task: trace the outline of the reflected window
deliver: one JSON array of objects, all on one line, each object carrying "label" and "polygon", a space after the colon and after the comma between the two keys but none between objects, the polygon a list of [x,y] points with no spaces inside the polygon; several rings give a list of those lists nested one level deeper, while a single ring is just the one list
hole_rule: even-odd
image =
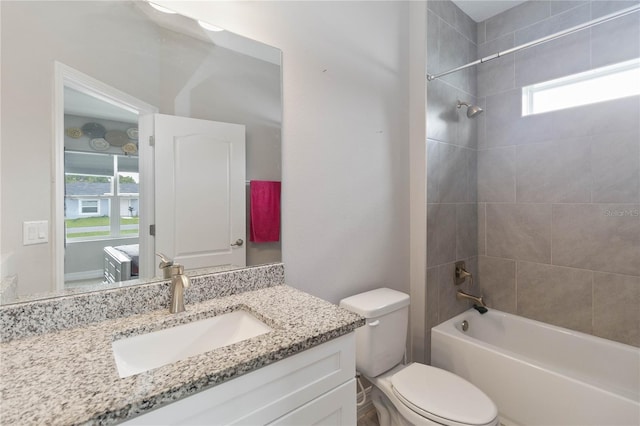
[{"label": "reflected window", "polygon": [[108,154],[74,152],[66,152],[65,157],[65,234],[67,242],[125,237],[135,237],[139,235],[139,185],[138,158]]}]

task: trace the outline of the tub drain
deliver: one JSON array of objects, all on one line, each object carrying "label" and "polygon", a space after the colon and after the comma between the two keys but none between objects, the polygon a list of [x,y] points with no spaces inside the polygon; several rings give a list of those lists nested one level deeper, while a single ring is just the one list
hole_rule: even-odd
[{"label": "tub drain", "polygon": [[469,324],[467,320],[463,320],[461,324],[462,330],[464,332],[466,332],[468,330],[469,326]]}]

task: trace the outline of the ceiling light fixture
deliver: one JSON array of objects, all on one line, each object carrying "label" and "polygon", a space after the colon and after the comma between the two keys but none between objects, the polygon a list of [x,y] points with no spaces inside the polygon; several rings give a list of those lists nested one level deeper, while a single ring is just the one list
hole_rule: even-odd
[{"label": "ceiling light fixture", "polygon": [[198,20],[198,24],[203,28],[209,31],[218,32],[224,31],[224,29],[208,23]]}]

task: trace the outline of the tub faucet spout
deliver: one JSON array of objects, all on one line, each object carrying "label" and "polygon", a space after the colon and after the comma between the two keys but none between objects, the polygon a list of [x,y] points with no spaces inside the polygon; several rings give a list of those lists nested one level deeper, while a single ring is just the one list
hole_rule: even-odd
[{"label": "tub faucet spout", "polygon": [[486,309],[487,307],[483,299],[483,296],[475,296],[465,292],[459,289],[456,293],[456,297],[459,299],[467,299],[473,301],[476,306]]}]

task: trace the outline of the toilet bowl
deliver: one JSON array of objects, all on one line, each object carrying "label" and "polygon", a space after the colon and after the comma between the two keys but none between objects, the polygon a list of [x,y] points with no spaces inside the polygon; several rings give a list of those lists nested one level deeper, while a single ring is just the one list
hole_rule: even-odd
[{"label": "toilet bowl", "polygon": [[356,369],[368,379],[373,385],[371,397],[377,412],[380,426],[431,425],[462,426],[495,426],[499,424],[497,408],[488,396],[472,384],[450,372],[434,367],[418,363],[406,365],[402,364],[405,349],[408,320],[409,295],[385,287],[349,297],[340,301],[340,306],[364,316],[366,320],[366,325],[356,330]]}]

